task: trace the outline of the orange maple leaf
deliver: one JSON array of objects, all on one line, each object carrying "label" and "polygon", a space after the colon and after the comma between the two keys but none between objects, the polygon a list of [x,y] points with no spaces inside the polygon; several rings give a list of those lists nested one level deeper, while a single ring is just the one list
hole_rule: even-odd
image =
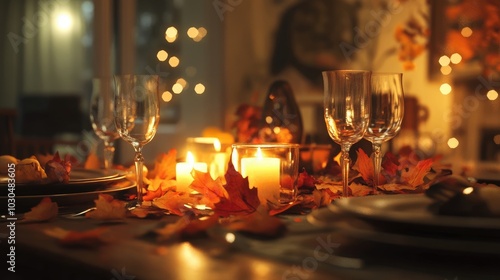
[{"label": "orange maple leaf", "polygon": [[221,178],[218,178],[214,181],[209,173],[199,171],[194,169],[192,174],[193,174],[194,179],[190,186],[190,188],[200,193],[204,197],[210,201],[215,204],[219,202],[222,197],[228,199],[229,195],[223,185]]},{"label": "orange maple leaf", "polygon": [[58,207],[57,203],[53,202],[49,197],[45,197],[35,206],[28,212],[24,214],[24,218],[21,222],[42,222],[51,220],[58,216]]},{"label": "orange maple leaf", "polygon": [[354,163],[353,169],[358,171],[361,175],[363,179],[367,184],[371,185],[373,181],[374,174],[373,163],[369,156],[365,153],[363,149],[359,148],[357,152],[357,159],[355,165]]},{"label": "orange maple leaf", "polygon": [[152,179],[153,178],[157,178],[169,180],[170,179],[174,179],[176,174],[176,164],[177,150],[171,148],[168,153],[162,153],[157,156],[154,166],[153,170],[148,173],[148,178]]},{"label": "orange maple leaf", "polygon": [[243,178],[241,174],[236,171],[231,161],[228,163],[228,169],[225,175],[226,183],[224,187],[228,194],[228,197],[221,197],[220,202],[215,204],[215,213],[221,216],[241,215],[253,213],[261,203],[258,197],[258,188],[250,188],[248,178]]},{"label": "orange maple leaf", "polygon": [[168,211],[173,214],[181,216],[187,211],[186,205],[197,205],[200,199],[187,193],[181,193],[173,191],[169,191],[160,197],[155,199],[153,202],[154,205],[160,208]]},{"label": "orange maple leaf", "polygon": [[382,161],[382,167],[386,174],[388,174],[390,176],[396,176],[399,168],[399,162],[397,158],[393,153],[389,152],[387,152],[384,156],[383,160]]},{"label": "orange maple leaf", "polygon": [[122,219],[126,217],[126,213],[127,209],[125,208],[126,202],[115,199],[109,194],[99,194],[98,198],[99,199],[95,200],[96,210],[86,213],[85,216],[89,218],[103,220]]},{"label": "orange maple leaf", "polygon": [[402,174],[401,175],[401,179],[405,182],[414,187],[416,187],[424,183],[424,178],[430,170],[434,162],[434,158],[427,158],[429,159],[422,160],[417,163],[415,167],[411,167],[407,170],[403,170]]}]

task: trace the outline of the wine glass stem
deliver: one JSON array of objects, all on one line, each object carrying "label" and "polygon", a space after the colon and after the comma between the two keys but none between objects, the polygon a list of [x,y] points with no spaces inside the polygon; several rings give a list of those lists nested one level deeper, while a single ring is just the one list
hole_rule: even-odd
[{"label": "wine glass stem", "polygon": [[142,188],[143,190],[143,165],[144,159],[142,153],[142,148],[140,147],[136,147],[135,150],[135,155],[134,159],[136,175],[137,191],[137,206],[139,207],[142,205],[143,201]]},{"label": "wine glass stem", "polygon": [[372,148],[373,146],[374,160],[373,158],[374,164],[374,171],[373,190],[373,194],[377,194],[377,188],[380,184],[380,180],[381,160],[381,144],[379,143],[373,143]]},{"label": "wine glass stem", "polygon": [[109,141],[105,141],[104,144],[104,168],[107,169],[111,168],[113,165],[113,159],[115,150],[114,143]]},{"label": "wine glass stem", "polygon": [[344,197],[348,197],[348,191],[349,175],[350,161],[349,152],[350,148],[350,144],[343,144],[341,154],[342,152],[341,159],[342,173],[343,191],[342,196]]}]

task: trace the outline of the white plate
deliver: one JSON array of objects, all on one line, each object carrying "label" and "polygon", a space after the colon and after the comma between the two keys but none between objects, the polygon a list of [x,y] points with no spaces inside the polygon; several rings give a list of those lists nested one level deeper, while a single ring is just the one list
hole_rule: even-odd
[{"label": "white plate", "polygon": [[361,218],[369,220],[420,226],[428,226],[440,228],[470,229],[477,230],[500,230],[500,218],[466,217],[437,215],[431,212],[430,208],[434,201],[423,194],[399,194],[395,195],[380,195],[361,197],[355,197],[336,200],[331,207],[337,207],[343,212],[356,215]]},{"label": "white plate", "polygon": [[[70,175],[70,179],[68,183],[15,183],[15,192],[16,196],[44,195],[51,194],[62,194],[91,191],[101,188],[103,185],[115,182],[124,179],[126,174],[125,171],[116,170],[84,169],[76,168],[71,170]],[[8,178],[0,178],[0,196],[5,196],[7,192],[7,183]]]},{"label": "white plate", "polygon": [[392,232],[386,229],[380,229],[367,222],[349,217],[346,218],[341,212],[337,212],[331,208],[323,208],[312,211],[306,218],[313,225],[331,230],[339,230],[349,237],[356,238],[382,244],[386,244],[398,246],[418,248],[434,251],[452,252],[462,254],[481,254],[494,255],[498,256],[500,253],[500,244],[497,240],[474,238],[466,238],[427,234],[421,235],[410,230],[403,232]]}]

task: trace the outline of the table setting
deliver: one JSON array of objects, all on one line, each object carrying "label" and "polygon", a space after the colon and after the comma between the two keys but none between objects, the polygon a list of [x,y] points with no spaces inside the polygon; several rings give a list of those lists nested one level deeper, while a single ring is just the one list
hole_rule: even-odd
[{"label": "table setting", "polygon": [[[94,130],[104,143],[101,159],[94,150],[84,162],[55,154],[22,159],[11,156],[0,156],[1,164],[8,167],[0,176],[1,224],[15,224],[15,265],[21,276],[50,275],[48,279],[74,279],[78,275],[94,279],[160,279],[181,278],[214,279],[219,278],[262,279],[495,279],[500,271],[493,264],[500,259],[500,189],[490,181],[484,182],[463,174],[453,174],[451,165],[443,163],[440,155],[424,158],[409,146],[395,152],[383,151],[382,145],[398,135],[404,115],[404,96],[401,73],[382,73],[353,70],[323,71],[325,124],[331,139],[340,146],[340,151],[328,145],[307,145],[292,141],[301,127],[290,114],[290,121],[273,122],[291,103],[283,102],[262,114],[265,124],[262,131],[243,122],[250,114],[241,114],[237,135],[246,141],[223,142],[216,134],[187,139],[188,154],[182,156],[177,148],[159,153],[155,159],[143,159],[142,148],[154,139],[160,119],[159,100],[159,77],[154,75],[118,75],[94,80],[89,116]],[[113,165],[114,143],[119,137],[134,148],[133,166]],[[373,154],[358,148],[355,161],[350,158],[351,146],[364,138],[372,144]],[[286,85],[281,81],[270,88],[269,96],[282,94]],[[0,237],[2,250],[11,235],[12,231]],[[251,113],[262,112],[245,107]]]}]

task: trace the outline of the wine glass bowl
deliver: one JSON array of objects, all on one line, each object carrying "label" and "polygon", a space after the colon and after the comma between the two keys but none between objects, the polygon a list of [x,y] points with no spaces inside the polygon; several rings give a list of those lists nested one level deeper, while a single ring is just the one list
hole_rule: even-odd
[{"label": "wine glass bowl", "polygon": [[341,146],[341,158],[343,189],[343,197],[348,197],[349,165],[349,151],[351,146],[362,139],[368,126],[370,114],[370,82],[371,72],[367,71],[345,70],[337,70],[333,71],[322,71],[324,86],[324,117],[328,133],[332,140]]},{"label": "wine glass bowl", "polygon": [[143,171],[144,159],[142,153],[142,148],[153,139],[156,133],[160,118],[159,103],[159,79],[157,75],[115,75],[115,103],[114,118],[116,127],[119,134],[122,139],[131,144],[135,151],[135,155],[134,159],[137,185],[137,203],[136,207],[141,207],[143,202],[142,193],[145,188],[143,180]]},{"label": "wine glass bowl", "polygon": [[373,149],[374,172],[373,185],[373,191],[375,194],[380,183],[381,153],[381,147],[383,143],[393,138],[400,130],[404,114],[404,93],[402,83],[402,73],[380,73],[374,72],[371,77],[371,107],[370,122],[364,138],[372,143]]},{"label": "wine glass bowl", "polygon": [[113,81],[111,77],[107,78],[92,78],[92,91],[90,103],[90,119],[92,127],[97,136],[104,141],[104,150],[103,154],[104,162],[104,169],[108,169],[112,167],[113,163],[114,151],[115,153],[114,141],[120,137],[116,129],[114,119],[114,110]]}]

